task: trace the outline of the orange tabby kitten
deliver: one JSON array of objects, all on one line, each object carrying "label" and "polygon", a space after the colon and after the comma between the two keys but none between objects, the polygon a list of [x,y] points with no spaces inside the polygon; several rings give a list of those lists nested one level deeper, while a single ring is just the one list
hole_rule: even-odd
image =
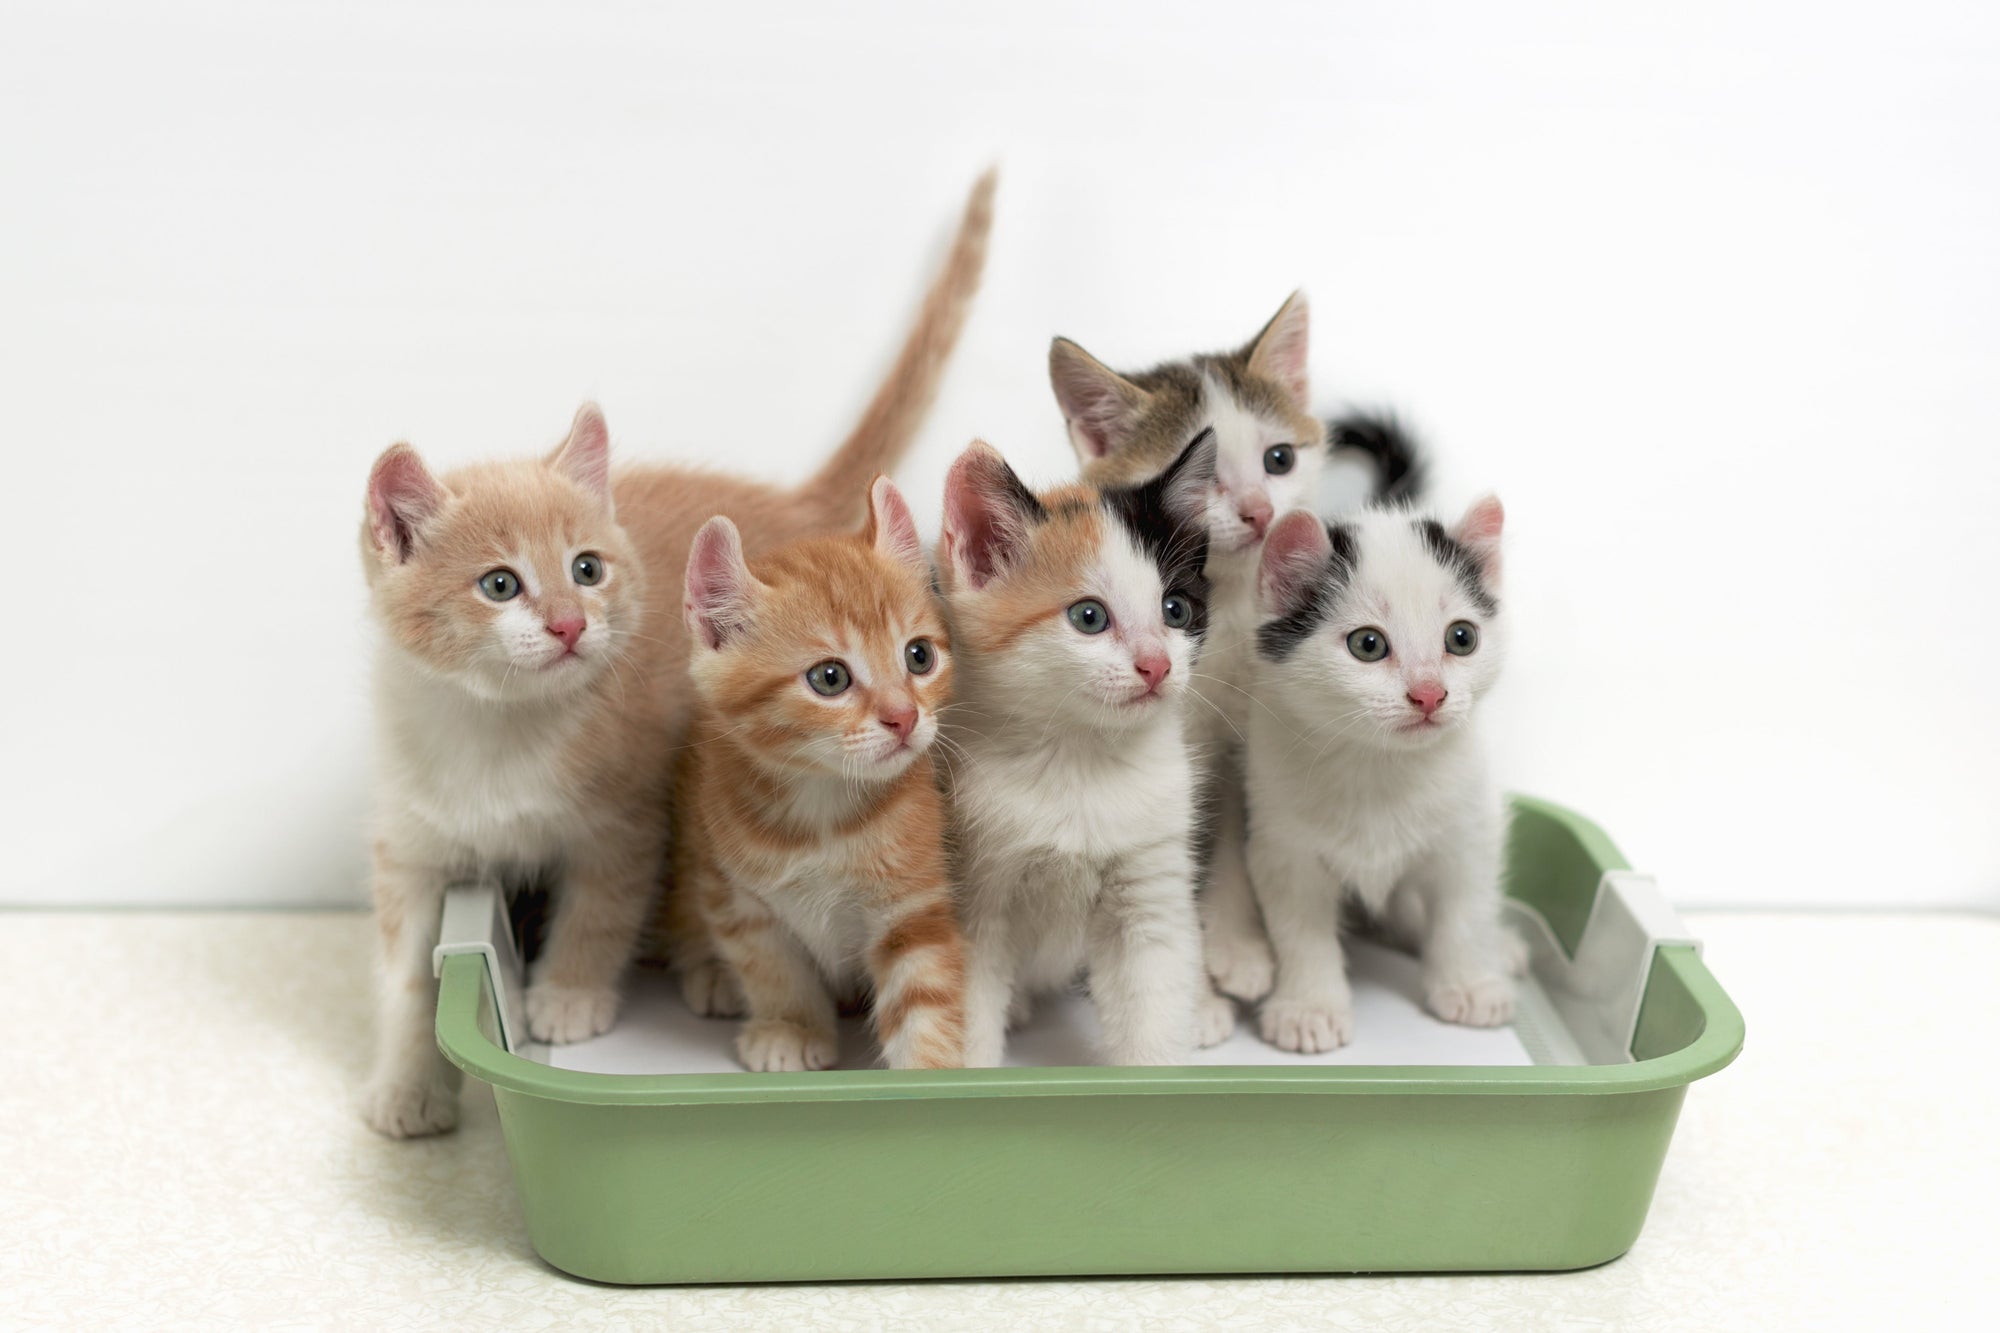
[{"label": "orange tabby kitten", "polygon": [[[448,1130],[457,1117],[456,1075],[436,1049],[431,961],[445,886],[466,879],[552,880],[555,904],[546,944],[528,976],[527,1021],[536,1041],[573,1042],[607,1030],[617,1015],[620,979],[662,880],[672,755],[688,718],[687,634],[675,605],[693,532],[713,514],[731,514],[760,546],[851,527],[866,480],[893,463],[914,437],[962,326],[983,265],[994,183],[990,173],[972,190],[951,252],[897,358],[853,433],[816,474],[792,491],[685,466],[612,467],[607,426],[594,406],[579,411],[567,440],[547,457],[480,464],[436,475],[407,444],[385,451],[370,475],[362,547],[374,616],[383,632],[375,673],[379,779],[373,883],[382,968],[376,1060],[362,1099],[363,1117],[380,1132],[399,1138]],[[677,961],[697,1008],[730,1008],[734,984],[697,940]]]},{"label": "orange tabby kitten", "polygon": [[889,1068],[958,1067],[964,1060],[964,962],[944,853],[945,810],[929,751],[951,684],[950,638],[932,588],[932,571],[903,498],[887,478],[878,478],[869,492],[870,518],[861,535],[800,540],[746,564],[737,528],[726,517],[714,517],[696,536],[687,564],[685,618],[694,643],[689,667],[699,704],[676,784],[673,894],[692,902],[742,989],[749,1013],[736,1045],[744,1066],[757,1071],[824,1069],[837,1062],[836,1007],[828,983],[844,992],[860,979],[872,986],[874,1027]]}]

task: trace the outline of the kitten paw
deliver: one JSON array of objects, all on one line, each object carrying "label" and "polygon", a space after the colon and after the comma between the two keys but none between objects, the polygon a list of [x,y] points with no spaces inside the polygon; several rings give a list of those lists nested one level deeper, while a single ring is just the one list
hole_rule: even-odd
[{"label": "kitten paw", "polygon": [[409,1082],[375,1079],[364,1087],[359,1104],[362,1118],[376,1132],[392,1139],[405,1139],[445,1133],[455,1128],[458,1118],[458,1095],[456,1089],[444,1083],[428,1080]]},{"label": "kitten paw", "polygon": [[1346,1044],[1351,1037],[1352,1009],[1344,1003],[1338,1005],[1317,1001],[1274,998],[1265,1002],[1258,1013],[1260,1032],[1266,1041],[1280,1049],[1303,1054],[1316,1054],[1334,1050]]},{"label": "kitten paw", "polygon": [[1225,940],[1210,938],[1205,947],[1205,960],[1216,987],[1222,994],[1255,1003],[1270,993],[1274,982],[1275,960],[1269,944],[1261,938],[1250,938]]},{"label": "kitten paw", "polygon": [[1512,980],[1501,976],[1471,978],[1465,981],[1431,982],[1426,986],[1426,1005],[1436,1016],[1448,1022],[1477,1027],[1499,1026],[1512,1018],[1514,1004]]},{"label": "kitten paw", "polygon": [[1212,991],[1206,991],[1196,999],[1196,1043],[1198,1048],[1205,1049],[1221,1044],[1234,1034],[1236,1027],[1236,1013],[1234,1004],[1228,999]]},{"label": "kitten paw", "polygon": [[679,972],[680,988],[684,1001],[695,1014],[712,1018],[739,1018],[747,1013],[746,1003],[734,971],[719,960],[711,960],[684,968]]},{"label": "kitten paw", "polygon": [[739,1058],[746,1068],[754,1072],[790,1072],[827,1069],[833,1066],[837,1058],[837,1044],[833,1033],[814,1032],[786,1020],[753,1020],[743,1025],[736,1042]]},{"label": "kitten paw", "polygon": [[525,996],[529,1028],[533,1039],[552,1044],[565,1044],[584,1040],[608,1031],[614,1024],[619,1004],[619,995],[615,988],[564,987],[546,983],[530,985]]}]

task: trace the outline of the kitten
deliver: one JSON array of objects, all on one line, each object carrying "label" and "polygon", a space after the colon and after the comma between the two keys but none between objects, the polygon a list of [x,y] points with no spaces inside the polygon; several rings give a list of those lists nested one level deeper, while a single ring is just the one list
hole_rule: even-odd
[{"label": "kitten", "polygon": [[1351,1036],[1351,1003],[1337,928],[1343,894],[1419,945],[1426,1005],[1445,1020],[1487,1027],[1507,1021],[1524,950],[1499,920],[1503,812],[1470,721],[1478,702],[1499,676],[1508,643],[1498,600],[1503,512],[1489,495],[1452,527],[1402,510],[1372,510],[1330,526],[1309,511],[1288,513],[1270,530],[1260,562],[1258,660],[1247,750],[1250,872],[1277,957],[1276,985],[1257,1014],[1264,1039],[1285,1050],[1316,1053],[1343,1045]]},{"label": "kitten", "polygon": [[[1274,515],[1313,504],[1328,450],[1329,430],[1310,412],[1308,371],[1309,309],[1303,293],[1294,293],[1255,338],[1234,352],[1198,355],[1131,375],[1115,373],[1068,339],[1056,338],[1049,353],[1052,384],[1087,484],[1133,485],[1156,475],[1204,431],[1214,433],[1215,475],[1203,498],[1209,541],[1210,618],[1191,718],[1210,815],[1206,873],[1200,903],[1207,968],[1221,992],[1254,1002],[1270,989],[1273,965],[1244,861],[1245,811],[1241,783],[1241,749],[1247,728],[1257,620],[1255,579],[1259,551]],[[1355,415],[1331,423],[1332,446],[1370,456],[1377,468],[1376,499],[1413,497],[1424,470],[1413,442],[1392,418]]]},{"label": "kitten", "polygon": [[[374,616],[383,632],[375,673],[379,784],[373,883],[383,968],[376,1061],[362,1100],[363,1117],[378,1131],[398,1137],[448,1130],[456,1121],[456,1077],[436,1048],[431,960],[445,885],[477,877],[556,878],[556,900],[548,940],[529,977],[527,1019],[536,1040],[565,1043],[605,1031],[616,1017],[619,980],[664,867],[671,751],[686,724],[686,633],[672,606],[695,529],[718,511],[742,522],[754,547],[853,525],[867,480],[903,453],[924,416],[977,286],[991,222],[992,175],[974,186],[948,259],[889,373],[854,432],[814,477],[790,491],[687,467],[645,466],[611,474],[607,425],[594,406],[581,409],[566,441],[545,459],[482,464],[435,476],[407,444],[384,452],[370,475],[361,544]],[[680,961],[693,986],[720,993],[725,981],[699,949]]]},{"label": "kitten", "polygon": [[870,491],[870,520],[861,536],[800,540],[746,564],[736,526],[715,517],[697,533],[687,566],[685,616],[695,644],[689,671],[700,701],[676,786],[675,894],[690,897],[743,990],[749,1014],[736,1043],[742,1064],[754,1071],[825,1069],[837,1061],[836,1007],[826,982],[846,990],[861,973],[873,990],[873,1022],[889,1068],[955,1068],[963,1064],[965,966],[944,851],[946,812],[929,751],[952,686],[951,641],[932,589],[932,571],[904,499],[884,477]]},{"label": "kitten", "polygon": [[1009,1019],[1023,1017],[1032,993],[1065,988],[1084,970],[1112,1063],[1168,1066],[1227,1036],[1235,1016],[1203,980],[1193,892],[1194,762],[1186,736],[1185,702],[1206,623],[1205,528],[1199,516],[1214,459],[1212,437],[1204,434],[1157,479],[1137,488],[1066,487],[1036,496],[990,446],[975,442],[954,464],[947,481],[941,552],[960,673],[949,766],[969,961],[967,1063],[998,1065]]}]

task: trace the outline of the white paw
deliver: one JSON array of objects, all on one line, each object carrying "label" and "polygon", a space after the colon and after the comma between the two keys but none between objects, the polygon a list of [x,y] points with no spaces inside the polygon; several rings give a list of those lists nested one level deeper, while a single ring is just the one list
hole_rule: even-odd
[{"label": "white paw", "polygon": [[745,999],[733,970],[719,960],[710,960],[682,969],[679,974],[681,993],[686,1004],[697,1015],[714,1018],[741,1018],[747,1011]]},{"label": "white paw", "polygon": [[1205,1049],[1221,1044],[1232,1036],[1236,1028],[1236,1012],[1234,1004],[1228,999],[1205,988],[1196,1001],[1196,1046]]},{"label": "white paw", "polygon": [[739,1058],[745,1067],[754,1072],[788,1072],[829,1069],[837,1060],[837,1044],[832,1032],[814,1032],[786,1020],[752,1020],[742,1027],[736,1042]]},{"label": "white paw", "polygon": [[614,1024],[619,1004],[619,996],[616,988],[586,988],[557,986],[549,983],[535,983],[526,990],[526,1007],[530,1032],[534,1039],[553,1044],[565,1044],[584,1040],[608,1031]]},{"label": "white paw", "polygon": [[1512,1017],[1514,1005],[1513,984],[1508,977],[1491,976],[1427,982],[1425,1003],[1435,1015],[1448,1022],[1478,1027],[1490,1027],[1504,1024]]},{"label": "white paw", "polygon": [[1303,1054],[1316,1054],[1334,1050],[1346,1044],[1351,1037],[1352,1013],[1348,1002],[1332,1003],[1322,1001],[1273,998],[1263,1003],[1258,1014],[1260,1032],[1266,1041],[1280,1049]]},{"label": "white paw", "polygon": [[1275,961],[1270,945],[1259,935],[1240,939],[1221,939],[1210,937],[1205,943],[1205,963],[1218,991],[1254,1003],[1269,994],[1274,983]]},{"label": "white paw", "polygon": [[443,1133],[455,1128],[458,1118],[458,1091],[445,1083],[428,1079],[411,1082],[378,1078],[372,1080],[364,1087],[360,1101],[360,1111],[365,1122],[378,1133],[393,1139],[404,1139]]}]

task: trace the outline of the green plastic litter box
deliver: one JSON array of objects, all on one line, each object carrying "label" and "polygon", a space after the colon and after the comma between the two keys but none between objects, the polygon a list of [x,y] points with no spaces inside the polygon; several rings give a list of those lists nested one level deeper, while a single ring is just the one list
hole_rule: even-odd
[{"label": "green plastic litter box", "polygon": [[[733,1023],[697,1019],[679,1006],[667,978],[642,975],[617,1029],[596,1041],[552,1050],[525,1041],[518,951],[498,889],[474,884],[449,891],[439,950],[438,1040],[452,1062],[493,1087],[532,1242],[548,1263],[585,1279],[626,1284],[1068,1275],[1576,1269],[1617,1258],[1638,1238],[1687,1085],[1728,1065],[1743,1044],[1744,1022],[1657,891],[1591,822],[1553,804],[1517,797],[1509,845],[1510,923],[1531,942],[1532,962],[1513,1027],[1484,1033],[1450,1027],[1420,1013],[1414,960],[1364,945],[1355,949],[1356,1043],[1339,1053],[1305,1059],[1264,1048],[1246,1017],[1233,1041],[1191,1067],[1132,1069],[1087,1066],[1088,1002],[1057,1001],[1014,1043],[1048,1066],[959,1071],[834,1070],[816,1074],[753,1074],[732,1069]],[[866,1060],[865,1039],[849,1033],[848,1054]]]}]

